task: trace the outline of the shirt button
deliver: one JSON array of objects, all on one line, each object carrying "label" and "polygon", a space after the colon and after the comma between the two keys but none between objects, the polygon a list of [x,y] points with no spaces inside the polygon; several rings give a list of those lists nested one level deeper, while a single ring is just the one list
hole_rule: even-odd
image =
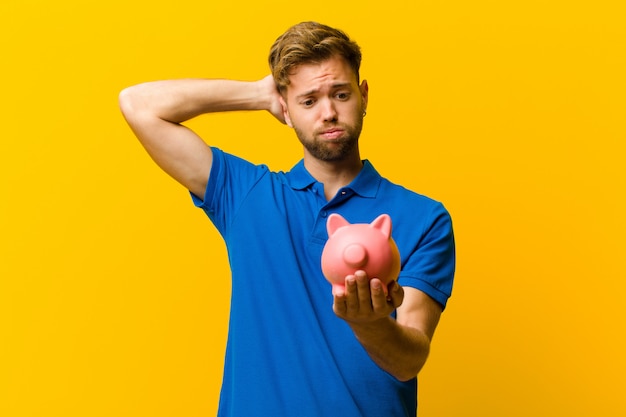
[{"label": "shirt button", "polygon": [[325,218],[326,216],[327,218],[327,211],[323,211],[319,214],[321,214],[321,216]]}]

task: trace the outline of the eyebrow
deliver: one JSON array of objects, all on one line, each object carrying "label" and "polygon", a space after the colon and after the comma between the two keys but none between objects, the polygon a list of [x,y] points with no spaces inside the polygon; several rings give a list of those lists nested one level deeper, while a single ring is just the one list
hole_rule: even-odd
[{"label": "eyebrow", "polygon": [[[319,92],[320,91],[319,87],[314,89],[310,90],[296,96],[296,99],[300,99],[314,94]],[[346,82],[344,83],[338,83],[334,84],[331,86],[331,90],[335,90],[337,89],[344,88],[351,85],[351,83],[350,82]]]}]

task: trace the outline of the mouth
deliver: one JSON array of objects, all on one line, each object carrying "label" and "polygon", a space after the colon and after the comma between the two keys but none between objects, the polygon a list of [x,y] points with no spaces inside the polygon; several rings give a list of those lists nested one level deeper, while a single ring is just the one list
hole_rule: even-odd
[{"label": "mouth", "polygon": [[322,131],[320,134],[321,137],[328,140],[332,140],[339,139],[344,134],[344,130],[339,128],[332,128]]}]

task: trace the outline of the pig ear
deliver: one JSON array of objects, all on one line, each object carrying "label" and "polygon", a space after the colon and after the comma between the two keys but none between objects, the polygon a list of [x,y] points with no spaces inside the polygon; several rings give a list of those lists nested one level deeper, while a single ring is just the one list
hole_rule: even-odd
[{"label": "pig ear", "polygon": [[391,236],[392,224],[390,216],[386,214],[382,214],[369,224],[371,226],[379,230],[388,238]]},{"label": "pig ear", "polygon": [[336,230],[344,226],[349,225],[349,222],[340,215],[336,213],[331,213],[327,220],[327,229],[329,237],[334,234]]}]

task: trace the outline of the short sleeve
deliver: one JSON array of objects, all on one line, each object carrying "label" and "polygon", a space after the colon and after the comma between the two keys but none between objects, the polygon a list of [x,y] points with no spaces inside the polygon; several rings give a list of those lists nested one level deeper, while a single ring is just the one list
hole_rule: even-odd
[{"label": "short sleeve", "polygon": [[213,159],[211,170],[204,197],[202,199],[191,193],[192,200],[195,206],[201,208],[207,215],[219,231],[223,234],[240,206],[256,183],[265,175],[270,172],[266,165],[256,165],[238,157],[224,152],[218,148],[212,147]]},{"label": "short sleeve", "polygon": [[447,301],[451,295],[456,265],[455,252],[455,244],[451,216],[441,203],[436,203],[427,221],[424,222],[424,227],[421,238],[416,248],[404,264],[398,280],[400,285],[412,287],[423,291],[445,308]]}]

